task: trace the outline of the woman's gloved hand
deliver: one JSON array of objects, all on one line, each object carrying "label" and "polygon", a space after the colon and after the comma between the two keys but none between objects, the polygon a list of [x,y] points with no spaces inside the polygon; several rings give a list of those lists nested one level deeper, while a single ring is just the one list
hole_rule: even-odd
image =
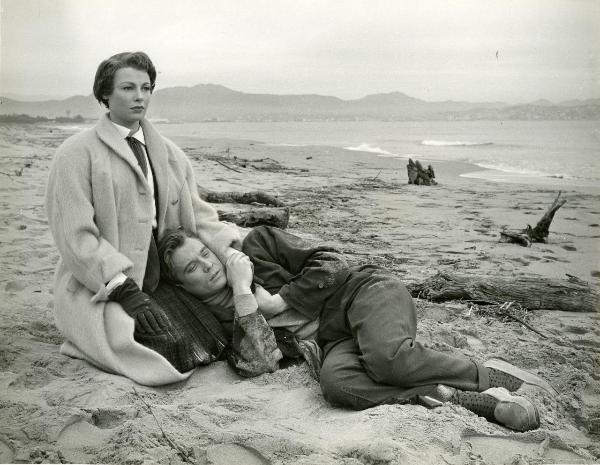
[{"label": "woman's gloved hand", "polygon": [[169,329],[170,323],[168,317],[162,308],[152,301],[148,295],[140,290],[138,286],[133,279],[127,278],[124,282],[113,290],[109,295],[109,300],[120,304],[127,314],[134,319],[136,331],[150,335],[158,335],[163,333]]}]

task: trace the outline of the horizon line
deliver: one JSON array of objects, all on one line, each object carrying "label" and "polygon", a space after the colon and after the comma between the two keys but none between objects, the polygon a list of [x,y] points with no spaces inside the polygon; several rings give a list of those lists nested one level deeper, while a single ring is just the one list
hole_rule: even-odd
[{"label": "horizon line", "polygon": [[[417,97],[412,96],[404,92],[397,90],[385,92],[380,92],[370,93],[358,98],[344,98],[328,94],[321,94],[312,92],[300,93],[278,93],[256,92],[248,92],[231,88],[221,84],[209,83],[201,83],[192,85],[177,85],[161,88],[154,91],[154,93],[169,89],[180,88],[186,88],[188,89],[201,86],[211,86],[220,87],[231,91],[248,95],[296,96],[307,96],[330,97],[338,99],[345,102],[360,100],[372,96],[380,95],[401,94],[409,98],[428,103],[460,102],[467,103],[486,103],[516,105],[529,104],[539,101],[546,101],[553,104],[558,104],[571,101],[584,101],[600,99],[600,95],[584,98],[568,98],[558,101],[543,97],[525,101],[511,102],[496,100],[492,101],[472,100],[466,100],[462,99],[458,100],[447,99],[443,100],[427,100]],[[66,95],[25,94],[14,92],[8,92],[4,94],[0,94],[0,98],[4,98],[25,103],[31,103],[53,101],[61,101],[76,97],[93,98],[93,93],[86,94],[78,93],[65,96]]]}]

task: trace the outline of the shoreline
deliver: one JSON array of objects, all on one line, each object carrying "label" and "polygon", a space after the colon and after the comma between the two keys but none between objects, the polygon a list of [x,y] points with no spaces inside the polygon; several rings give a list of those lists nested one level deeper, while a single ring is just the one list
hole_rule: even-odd
[{"label": "shoreline", "polygon": [[[325,152],[329,154],[337,154],[350,160],[362,157],[363,162],[372,164],[372,170],[382,169],[400,171],[405,170],[409,158],[420,161],[424,166],[431,164],[434,168],[436,175],[447,181],[449,177],[460,177],[502,184],[533,186],[537,188],[550,188],[558,190],[580,190],[589,194],[600,193],[600,181],[583,180],[545,175],[534,175],[482,167],[478,164],[466,161],[433,159],[426,156],[391,156],[369,151],[357,150],[327,145],[311,144],[278,144],[243,138],[209,138],[185,135],[187,136],[170,136],[179,145],[215,145],[219,147],[241,147],[248,145],[263,147],[270,153],[278,150],[283,152],[298,151],[298,159],[307,152],[313,150],[317,152]],[[300,160],[288,160],[290,163],[299,164]]]}]

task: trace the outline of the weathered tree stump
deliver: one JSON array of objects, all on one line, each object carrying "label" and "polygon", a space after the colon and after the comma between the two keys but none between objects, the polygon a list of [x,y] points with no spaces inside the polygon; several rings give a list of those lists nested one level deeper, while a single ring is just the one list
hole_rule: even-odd
[{"label": "weathered tree stump", "polygon": [[429,166],[425,170],[419,161],[414,162],[410,157],[409,162],[407,166],[408,178],[408,183],[418,185],[437,185],[437,183],[434,179],[435,175],[434,171],[431,165],[427,165]]},{"label": "weathered tree stump", "polygon": [[514,302],[530,310],[544,309],[577,312],[600,312],[600,294],[594,289],[580,281],[570,280],[557,280],[538,277],[522,277],[507,279],[492,277],[462,276],[452,273],[445,273],[440,272],[422,283],[414,284],[407,286],[412,296],[438,302],[453,300],[465,300],[492,304],[507,302]]},{"label": "weathered tree stump", "polygon": [[533,229],[529,224],[524,230],[516,231],[504,231],[500,232],[501,237],[500,242],[504,242],[517,243],[523,246],[530,246],[532,242],[545,242],[549,233],[549,228],[556,212],[560,207],[566,203],[566,199],[560,200],[561,192],[560,190],[557,196],[553,203]]}]

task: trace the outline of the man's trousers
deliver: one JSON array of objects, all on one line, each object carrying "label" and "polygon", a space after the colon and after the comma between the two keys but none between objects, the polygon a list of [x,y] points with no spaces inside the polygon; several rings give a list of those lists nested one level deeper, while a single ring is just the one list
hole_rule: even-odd
[{"label": "man's trousers", "polygon": [[320,375],[323,394],[330,403],[359,410],[386,403],[410,401],[418,395],[427,395],[438,383],[469,391],[481,391],[487,388],[487,370],[465,356],[433,350],[416,341],[416,310],[411,297],[404,285],[395,276],[381,271],[355,271],[334,297],[329,300],[322,312],[319,340],[325,355]]}]

